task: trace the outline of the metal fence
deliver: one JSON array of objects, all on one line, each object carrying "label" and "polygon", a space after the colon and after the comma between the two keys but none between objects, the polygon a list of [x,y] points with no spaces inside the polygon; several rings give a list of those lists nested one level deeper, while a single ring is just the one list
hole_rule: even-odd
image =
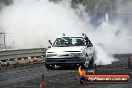
[{"label": "metal fence", "polygon": [[40,56],[45,56],[46,48],[35,48],[33,49],[25,49],[11,50],[4,50],[0,51],[0,60],[10,59],[15,58],[20,58],[27,57]]}]

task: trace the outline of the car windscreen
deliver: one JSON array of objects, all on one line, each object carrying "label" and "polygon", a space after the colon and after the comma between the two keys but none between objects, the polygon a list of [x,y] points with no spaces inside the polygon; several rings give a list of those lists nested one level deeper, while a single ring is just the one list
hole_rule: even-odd
[{"label": "car windscreen", "polygon": [[75,46],[85,46],[86,45],[85,41],[83,37],[63,37],[61,38],[57,38],[54,43],[53,46],[54,47],[62,47]]}]

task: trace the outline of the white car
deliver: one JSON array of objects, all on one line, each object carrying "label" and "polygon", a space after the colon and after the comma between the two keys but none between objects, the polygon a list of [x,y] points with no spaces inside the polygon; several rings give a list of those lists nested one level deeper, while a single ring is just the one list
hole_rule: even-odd
[{"label": "white car", "polygon": [[86,65],[90,65],[88,66],[92,65],[93,67],[94,61],[94,49],[93,45],[86,35],[84,36],[74,37],[64,36],[56,39],[54,43],[52,44],[51,42],[49,43],[53,45],[46,51],[46,54],[45,65],[47,69],[52,69],[56,66],[55,65],[61,66],[68,65],[81,65],[79,64],[84,65],[84,64]]}]

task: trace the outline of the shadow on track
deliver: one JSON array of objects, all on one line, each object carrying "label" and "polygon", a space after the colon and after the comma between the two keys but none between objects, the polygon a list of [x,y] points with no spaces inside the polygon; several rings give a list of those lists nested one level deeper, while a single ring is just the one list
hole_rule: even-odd
[{"label": "shadow on track", "polygon": [[52,70],[77,70],[79,66],[57,66]]}]

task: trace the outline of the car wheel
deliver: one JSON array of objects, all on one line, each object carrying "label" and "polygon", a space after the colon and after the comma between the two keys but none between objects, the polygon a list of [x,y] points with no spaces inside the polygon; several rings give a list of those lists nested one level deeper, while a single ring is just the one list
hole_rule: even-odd
[{"label": "car wheel", "polygon": [[93,56],[89,62],[89,67],[93,67],[94,69],[95,65],[94,62],[94,58]]},{"label": "car wheel", "polygon": [[88,66],[89,62],[89,58],[87,52],[85,55],[85,61],[84,66]]},{"label": "car wheel", "polygon": [[52,70],[54,69],[55,65],[45,64],[46,68]]}]

